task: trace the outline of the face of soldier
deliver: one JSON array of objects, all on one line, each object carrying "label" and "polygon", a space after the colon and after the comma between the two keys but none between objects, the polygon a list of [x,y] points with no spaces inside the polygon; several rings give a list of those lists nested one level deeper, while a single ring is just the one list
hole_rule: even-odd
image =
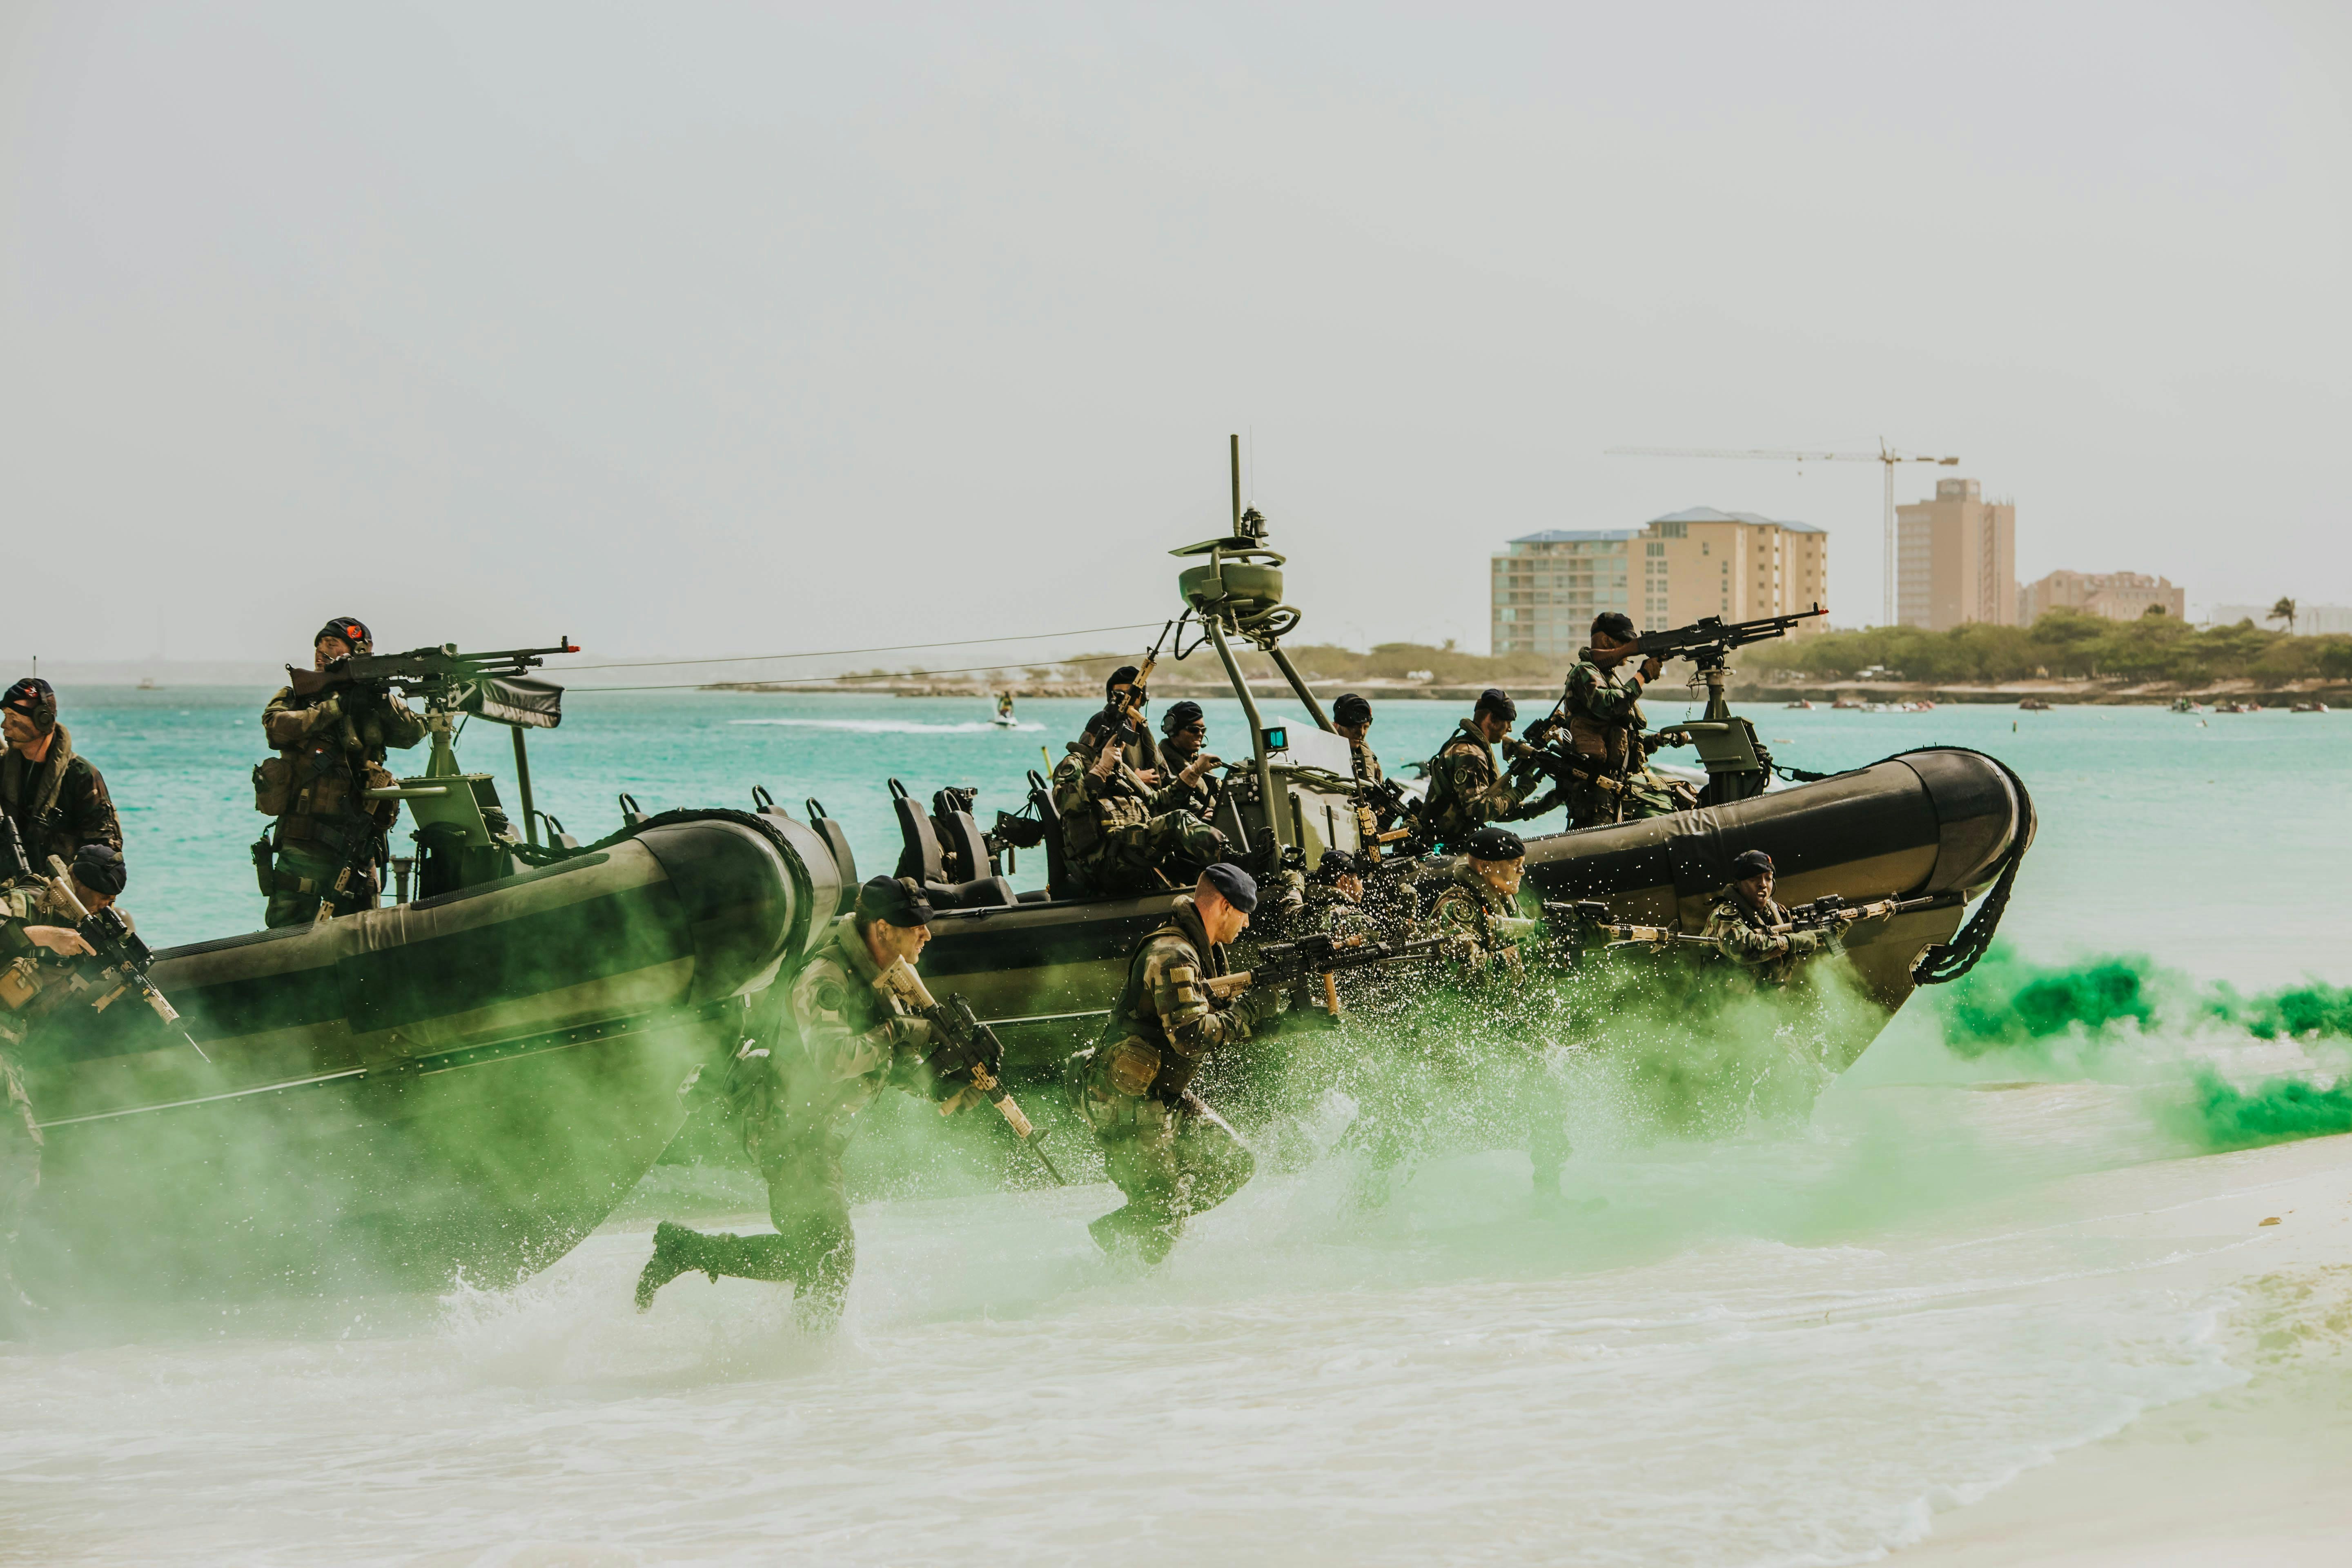
[{"label": "face of soldier", "polygon": [[13,749],[25,750],[31,748],[38,739],[37,728],[29,717],[12,709],[0,711],[0,734]]},{"label": "face of soldier", "polygon": [[1335,731],[1343,738],[1351,742],[1366,742],[1372,721],[1368,719],[1359,723],[1335,722]]},{"label": "face of soldier", "polygon": [[1473,858],[1470,862],[1473,870],[1485,880],[1489,887],[1507,897],[1515,897],[1521,884],[1525,862],[1523,858],[1502,860],[1483,860]]},{"label": "face of soldier", "polygon": [[1474,716],[1473,724],[1477,732],[1490,744],[1497,742],[1509,735],[1513,726],[1513,721],[1493,712],[1482,712]]},{"label": "face of soldier", "polygon": [[322,671],[334,660],[349,657],[352,652],[350,646],[341,637],[329,637],[320,638],[314,647],[314,670]]},{"label": "face of soldier", "polygon": [[1166,749],[1181,759],[1188,760],[1201,751],[1205,742],[1206,730],[1205,721],[1197,721],[1170,731],[1166,737]]},{"label": "face of soldier", "polygon": [[97,892],[86,888],[76,876],[72,882],[73,891],[84,908],[94,914],[113,905],[117,898],[116,894]]},{"label": "face of soldier", "polygon": [[1760,908],[1771,896],[1774,885],[1774,875],[1767,870],[1739,880],[1738,886],[1743,895],[1751,905]]},{"label": "face of soldier", "polygon": [[1250,923],[1249,914],[1237,909],[1213,889],[1204,888],[1196,891],[1195,905],[1205,932],[1213,944],[1223,945],[1231,943]]},{"label": "face of soldier", "polygon": [[916,964],[931,934],[928,924],[903,928],[882,920],[876,920],[866,928],[866,936],[870,954],[879,967],[887,969],[894,962],[903,958],[910,967]]}]

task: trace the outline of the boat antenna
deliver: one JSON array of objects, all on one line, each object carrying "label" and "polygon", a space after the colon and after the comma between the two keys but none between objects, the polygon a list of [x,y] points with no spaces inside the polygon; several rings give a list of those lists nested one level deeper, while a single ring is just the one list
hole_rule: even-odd
[{"label": "boat antenna", "polygon": [[1235,537],[1240,535],[1243,511],[1240,443],[1239,433],[1229,435],[1229,449],[1233,527]]}]

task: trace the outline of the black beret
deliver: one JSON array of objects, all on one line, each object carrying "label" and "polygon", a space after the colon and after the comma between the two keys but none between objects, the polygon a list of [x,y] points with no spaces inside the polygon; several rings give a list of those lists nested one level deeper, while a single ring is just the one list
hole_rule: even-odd
[{"label": "black beret", "polygon": [[1130,664],[1121,666],[1112,671],[1107,679],[1106,687],[1107,695],[1113,689],[1119,686],[1132,683],[1140,673],[1139,667]]},{"label": "black beret", "polygon": [[1627,613],[1617,611],[1606,611],[1597,616],[1591,625],[1591,635],[1605,634],[1621,640],[1632,640],[1637,634],[1634,624]]},{"label": "black beret", "polygon": [[869,921],[878,920],[895,926],[909,928],[929,924],[934,913],[921,889],[910,879],[878,876],[866,881],[860,889],[856,907],[857,914]]},{"label": "black beret", "polygon": [[1520,859],[1526,854],[1524,843],[1517,834],[1498,826],[1488,825],[1479,828],[1469,836],[1464,846],[1465,852],[1474,858],[1491,861]]},{"label": "black beret", "polygon": [[344,641],[356,652],[372,644],[372,635],[365,624],[353,617],[332,617],[314,636],[314,645],[330,637]]},{"label": "black beret", "polygon": [[127,883],[127,868],[121,854],[111,847],[101,842],[83,844],[75,854],[71,868],[73,879],[91,891],[110,895],[120,895]]},{"label": "black beret", "polygon": [[26,677],[15,682],[0,699],[0,708],[15,710],[29,718],[40,732],[46,733],[54,728],[58,709],[54,689],[47,681],[37,677]]},{"label": "black beret", "polygon": [[1335,722],[1353,724],[1370,721],[1372,717],[1371,705],[1366,698],[1352,692],[1339,696],[1333,705],[1332,715]]},{"label": "black beret", "polygon": [[1756,875],[1775,873],[1774,862],[1767,852],[1751,848],[1736,857],[1732,863],[1737,879],[1746,879]]},{"label": "black beret", "polygon": [[1508,695],[1499,689],[1490,688],[1482,691],[1475,703],[1475,712],[1496,714],[1507,721],[1515,721],[1517,716],[1516,704]]},{"label": "black beret", "polygon": [[1242,868],[1228,862],[1219,862],[1208,866],[1202,878],[1229,903],[1244,913],[1254,911],[1258,900],[1257,886],[1251,875]]},{"label": "black beret", "polygon": [[1312,875],[1312,879],[1324,883],[1335,882],[1339,877],[1360,874],[1361,868],[1358,858],[1346,851],[1334,848],[1324,851]]},{"label": "black beret", "polygon": [[1163,731],[1171,734],[1195,721],[1203,719],[1203,710],[1197,701],[1187,699],[1179,700],[1171,704],[1163,715],[1162,722]]}]

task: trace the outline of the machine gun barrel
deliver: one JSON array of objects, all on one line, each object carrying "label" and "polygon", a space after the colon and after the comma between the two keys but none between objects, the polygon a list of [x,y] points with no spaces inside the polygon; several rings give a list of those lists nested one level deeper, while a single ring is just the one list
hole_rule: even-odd
[{"label": "machine gun barrel", "polygon": [[1712,940],[1675,928],[1616,921],[1607,906],[1596,900],[1547,901],[1542,906],[1544,915],[1549,919],[1570,921],[1594,928],[1609,939],[1603,945],[1611,948],[1639,945],[1665,949],[1680,944],[1716,947]]},{"label": "machine gun barrel", "polygon": [[546,657],[582,651],[566,637],[552,647],[467,653],[459,651],[455,644],[414,649],[404,653],[354,655],[332,661],[322,670],[303,670],[289,665],[289,688],[297,697],[311,697],[340,685],[397,687],[407,692],[431,691],[501,676],[513,677],[542,666]]},{"label": "machine gun barrel", "polygon": [[92,1005],[100,1012],[126,989],[134,990],[165,1025],[175,1028],[200,1058],[209,1063],[210,1059],[187,1030],[175,1008],[146,975],[153,961],[152,952],[121,913],[111,907],[93,912],[85,907],[74,892],[69,870],[59,856],[48,858],[53,875],[52,890],[75,918],[77,933],[91,947],[103,977],[116,984]]},{"label": "machine gun barrel", "polygon": [[1773,934],[1788,934],[1797,931],[1822,930],[1866,920],[1885,918],[1924,910],[1958,907],[1965,902],[1964,895],[1957,891],[1906,900],[1890,898],[1853,905],[1835,894],[1824,895],[1804,905],[1792,907],[1789,922],[1770,928]]},{"label": "machine gun barrel", "polygon": [[1817,603],[1808,611],[1727,623],[1718,616],[1708,616],[1685,626],[1642,634],[1632,644],[1633,657],[1665,659],[1686,658],[1705,661],[1718,661],[1728,652],[1750,643],[1781,637],[1804,620],[1826,616],[1827,610]]}]

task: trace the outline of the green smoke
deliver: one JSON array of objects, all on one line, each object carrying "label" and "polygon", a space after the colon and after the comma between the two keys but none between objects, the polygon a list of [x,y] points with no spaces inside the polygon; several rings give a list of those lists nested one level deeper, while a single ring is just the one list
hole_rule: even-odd
[{"label": "green smoke", "polygon": [[2243,1028],[2259,1038],[2352,1038],[2352,990],[2315,983],[2246,998],[2226,984],[2216,985],[2205,1000],[2205,1013],[2210,1018]]},{"label": "green smoke", "polygon": [[2268,1079],[2249,1089],[2239,1089],[2208,1068],[2197,1073],[2189,1102],[2175,1112],[2175,1127],[2196,1144],[2211,1151],[2227,1151],[2352,1131],[2352,1081],[2323,1085],[2288,1077]]},{"label": "green smoke", "polygon": [[2081,1030],[2096,1035],[2126,1021],[2144,1029],[2158,1021],[2159,994],[2175,977],[2140,956],[2103,957],[2074,967],[2046,967],[2030,963],[2007,947],[1998,947],[1973,972],[1935,995],[1948,1048],[1970,1060],[1996,1048],[2027,1047]]}]

